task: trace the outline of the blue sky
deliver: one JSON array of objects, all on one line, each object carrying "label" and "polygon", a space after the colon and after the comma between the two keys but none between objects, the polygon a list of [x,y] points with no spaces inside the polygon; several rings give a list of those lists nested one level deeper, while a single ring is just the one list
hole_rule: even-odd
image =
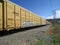
[{"label": "blue sky", "polygon": [[60,0],[10,0],[13,2],[25,8],[38,15],[39,16],[44,17],[42,18],[47,18],[49,16],[53,15],[53,11],[56,10],[60,10]]}]

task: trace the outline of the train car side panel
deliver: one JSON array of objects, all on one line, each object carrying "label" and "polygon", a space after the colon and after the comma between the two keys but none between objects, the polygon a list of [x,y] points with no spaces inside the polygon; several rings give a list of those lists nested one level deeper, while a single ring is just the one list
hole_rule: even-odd
[{"label": "train car side panel", "polygon": [[7,29],[9,30],[14,29],[14,5],[8,2],[7,3],[7,16],[6,14],[7,20],[6,19],[7,22]]},{"label": "train car side panel", "polygon": [[26,24],[25,17],[25,10],[21,8],[21,28],[27,27],[26,26],[26,25],[25,22]]},{"label": "train car side panel", "polygon": [[16,6],[15,7],[15,12],[14,10],[15,16],[14,14],[15,18],[15,28],[20,28],[21,27],[20,20],[20,8]]},{"label": "train car side panel", "polygon": [[0,2],[0,32],[3,28],[3,24],[1,23],[3,23],[3,19],[2,14],[3,16],[2,12],[3,14],[2,9],[2,2]]},{"label": "train car side panel", "polygon": [[30,14],[27,10],[26,12],[26,27],[29,27],[30,25]]},{"label": "train car side panel", "polygon": [[33,20],[32,13],[30,13],[30,26],[33,26]]},{"label": "train car side panel", "polygon": [[42,25],[46,25],[46,20],[44,19],[42,19]]}]

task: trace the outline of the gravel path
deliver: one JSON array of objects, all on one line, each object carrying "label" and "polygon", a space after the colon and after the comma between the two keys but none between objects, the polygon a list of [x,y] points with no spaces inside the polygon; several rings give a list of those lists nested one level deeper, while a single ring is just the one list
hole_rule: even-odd
[{"label": "gravel path", "polygon": [[42,39],[46,40],[50,39],[49,36],[48,37],[45,33],[46,29],[47,31],[50,26],[43,26],[45,27],[34,28],[36,29],[32,29],[25,31],[16,33],[9,35],[5,35],[7,36],[0,37],[0,45],[34,45],[35,42],[39,40],[37,39]]}]

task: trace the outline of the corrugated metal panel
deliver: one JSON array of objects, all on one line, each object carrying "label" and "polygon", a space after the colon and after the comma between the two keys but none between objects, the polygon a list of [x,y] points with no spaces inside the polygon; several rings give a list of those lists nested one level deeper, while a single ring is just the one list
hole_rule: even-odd
[{"label": "corrugated metal panel", "polygon": [[33,22],[32,13],[30,13],[30,26],[34,25],[33,24]]},{"label": "corrugated metal panel", "polygon": [[15,7],[15,12],[14,10],[15,16],[15,28],[20,28],[21,24],[20,23],[20,8],[16,6]]},{"label": "corrugated metal panel", "polygon": [[25,27],[26,26],[25,21],[25,10],[21,8],[21,27]]},{"label": "corrugated metal panel", "polygon": [[35,20],[34,22],[35,18],[35,15],[33,14],[32,13],[33,17],[33,26],[35,26]]},{"label": "corrugated metal panel", "polygon": [[3,23],[2,14],[3,16],[2,11],[2,3],[0,1],[0,32],[3,28],[3,24],[1,23]]},{"label": "corrugated metal panel", "polygon": [[14,5],[12,5],[12,4],[7,2],[7,16],[6,14],[7,18],[6,22],[7,20],[7,27],[9,30],[14,28]]},{"label": "corrugated metal panel", "polygon": [[36,24],[35,19],[35,15],[33,15],[33,19],[34,27]]},{"label": "corrugated metal panel", "polygon": [[[14,3],[8,0],[6,1],[18,7],[22,8],[22,9],[27,11],[37,16],[38,15],[34,13],[26,9],[21,6]],[[38,17],[39,17],[40,16],[38,16]]]},{"label": "corrugated metal panel", "polygon": [[30,25],[30,14],[27,10],[26,12],[26,27],[29,27]]},{"label": "corrugated metal panel", "polygon": [[33,20],[32,13],[30,13],[30,20],[32,23]]},{"label": "corrugated metal panel", "polygon": [[42,18],[40,16],[40,22],[42,26]]}]

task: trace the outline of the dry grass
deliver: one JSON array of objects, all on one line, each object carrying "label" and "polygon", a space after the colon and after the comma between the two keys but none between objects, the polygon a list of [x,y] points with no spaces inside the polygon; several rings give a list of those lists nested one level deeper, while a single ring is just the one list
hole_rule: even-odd
[{"label": "dry grass", "polygon": [[[44,34],[46,34],[47,35],[47,38],[49,36],[51,38],[51,40],[48,39],[49,41],[46,40],[45,42],[44,40],[39,40],[38,42],[37,41],[35,45],[43,45],[44,42],[44,45],[60,45],[60,24],[51,25],[51,27],[47,31],[44,31]],[[46,41],[47,41],[47,44],[45,44]],[[50,42],[49,44],[48,42]]]}]

